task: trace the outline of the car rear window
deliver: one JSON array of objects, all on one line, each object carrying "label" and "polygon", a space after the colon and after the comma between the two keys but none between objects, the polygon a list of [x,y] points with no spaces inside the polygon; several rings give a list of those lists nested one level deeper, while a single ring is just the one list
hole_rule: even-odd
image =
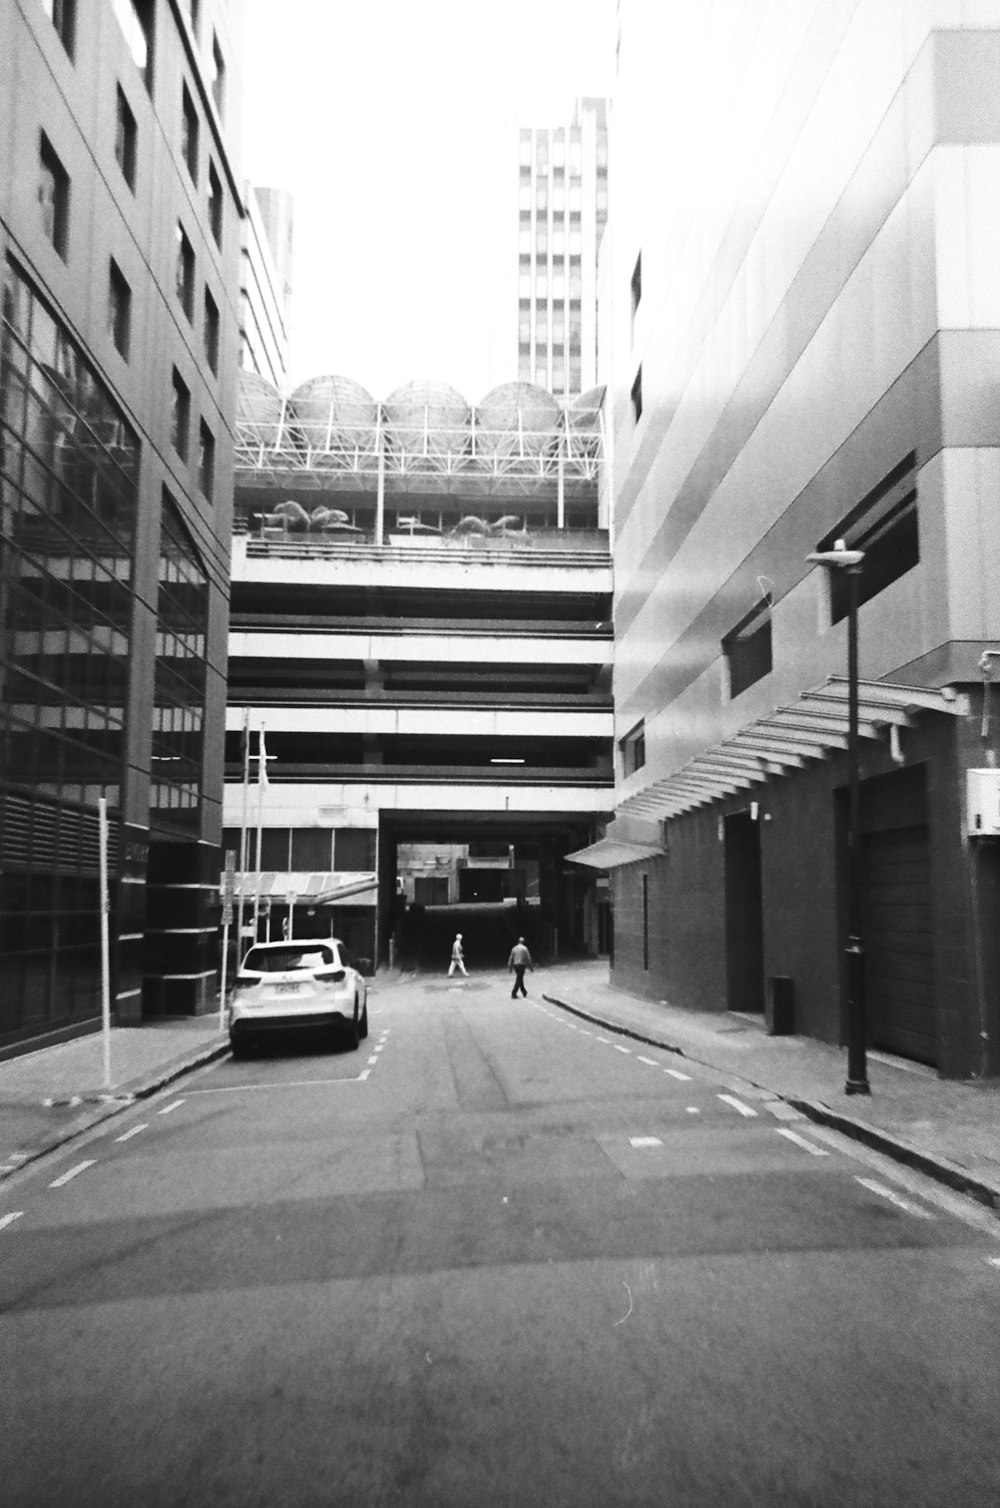
[{"label": "car rear window", "polygon": [[300,969],[315,969],[335,964],[337,960],[334,950],[330,946],[313,944],[306,947],[291,947],[279,949],[251,949],[244,962],[244,969],[255,972],[279,972]]}]

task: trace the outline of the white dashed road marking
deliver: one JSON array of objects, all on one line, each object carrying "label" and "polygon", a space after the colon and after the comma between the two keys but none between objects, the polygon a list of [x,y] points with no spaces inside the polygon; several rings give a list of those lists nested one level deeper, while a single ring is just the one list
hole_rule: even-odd
[{"label": "white dashed road marking", "polygon": [[678,1070],[670,1068],[666,1068],[664,1072],[669,1075],[678,1080],[688,1082],[692,1081],[690,1076]]},{"label": "white dashed road marking", "polygon": [[0,1218],[0,1230],[5,1229],[22,1217],[23,1211],[18,1211],[9,1213]]},{"label": "white dashed road marking", "polygon": [[647,1148],[663,1145],[662,1140],[654,1136],[637,1136],[629,1138],[630,1144],[634,1148]]},{"label": "white dashed road marking", "polygon": [[58,1178],[49,1184],[49,1188],[58,1188],[63,1186],[91,1166],[95,1164],[96,1159],[90,1159],[82,1162],[76,1165]]},{"label": "white dashed road marking", "polygon": [[625,1054],[631,1054],[631,1049],[628,1048],[619,1044],[614,1044],[615,1050],[616,1050]]},{"label": "white dashed road marking", "polygon": [[639,1061],[650,1066],[658,1067],[659,1065],[657,1061],[642,1055],[638,1055],[638,1061]]},{"label": "white dashed road marking", "polygon": [[756,1118],[757,1112],[753,1109],[745,1104],[734,1096],[725,1094],[718,1094],[717,1098],[726,1103],[739,1112],[742,1116],[750,1118]]},{"label": "white dashed road marking", "polygon": [[784,1127],[775,1128],[777,1133],[815,1156],[825,1156],[830,1155],[826,1150],[817,1146],[791,1129]]},{"label": "white dashed road marking", "polygon": [[856,1176],[856,1181],[869,1190],[887,1199],[896,1206],[913,1215],[925,1219],[931,1219],[935,1218],[931,1212],[911,1203],[877,1180]]},{"label": "white dashed road marking", "polygon": [[131,1129],[115,1139],[116,1143],[126,1142],[144,1130],[148,1128],[148,1123],[141,1123],[132,1127]]},{"label": "white dashed road marking", "polygon": [[178,1108],[184,1103],[184,1099],[182,1098],[172,1102],[158,1111],[158,1114],[165,1115],[170,1113]]},{"label": "white dashed road marking", "polygon": [[765,1108],[774,1118],[787,1121],[802,1120],[806,1118],[803,1113],[783,1101],[767,1102]]}]

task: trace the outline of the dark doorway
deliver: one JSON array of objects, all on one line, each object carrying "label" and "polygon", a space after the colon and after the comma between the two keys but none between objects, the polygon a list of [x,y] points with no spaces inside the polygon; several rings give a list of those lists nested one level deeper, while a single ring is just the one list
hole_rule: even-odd
[{"label": "dark doorway", "polygon": [[726,816],[724,821],[725,865],[725,909],[727,1004],[730,1011],[764,1013],[763,917],[759,824],[747,811]]}]

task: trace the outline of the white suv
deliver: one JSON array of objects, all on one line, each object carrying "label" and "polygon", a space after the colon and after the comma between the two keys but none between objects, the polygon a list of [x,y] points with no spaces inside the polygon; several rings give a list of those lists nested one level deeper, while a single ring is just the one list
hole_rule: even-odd
[{"label": "white suv", "polygon": [[343,943],[336,939],[308,939],[258,944],[250,948],[237,975],[228,1013],[229,1037],[234,1058],[245,1055],[253,1043],[266,1033],[296,1029],[322,1030],[354,1049],[368,1033],[366,979]]}]

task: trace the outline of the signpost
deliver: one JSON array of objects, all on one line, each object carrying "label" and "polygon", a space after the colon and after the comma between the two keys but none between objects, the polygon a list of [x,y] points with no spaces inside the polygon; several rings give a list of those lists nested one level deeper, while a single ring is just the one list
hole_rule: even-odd
[{"label": "signpost", "polygon": [[109,914],[110,905],[108,890],[108,826],[106,797],[102,796],[98,802],[99,824],[99,875],[100,909],[101,984],[104,1088],[107,1093],[111,1091],[110,1010]]},{"label": "signpost", "polygon": [[293,925],[294,909],[297,898],[297,892],[289,889],[286,893],[286,903],[288,904],[289,910],[287,921],[287,939],[291,940],[293,936]]},{"label": "signpost", "polygon": [[225,1017],[229,929],[233,919],[233,902],[235,891],[235,870],[236,856],[234,851],[227,849],[225,870],[222,886],[222,907],[223,941],[220,998],[220,1010],[219,1027],[221,1032],[225,1026]]}]

